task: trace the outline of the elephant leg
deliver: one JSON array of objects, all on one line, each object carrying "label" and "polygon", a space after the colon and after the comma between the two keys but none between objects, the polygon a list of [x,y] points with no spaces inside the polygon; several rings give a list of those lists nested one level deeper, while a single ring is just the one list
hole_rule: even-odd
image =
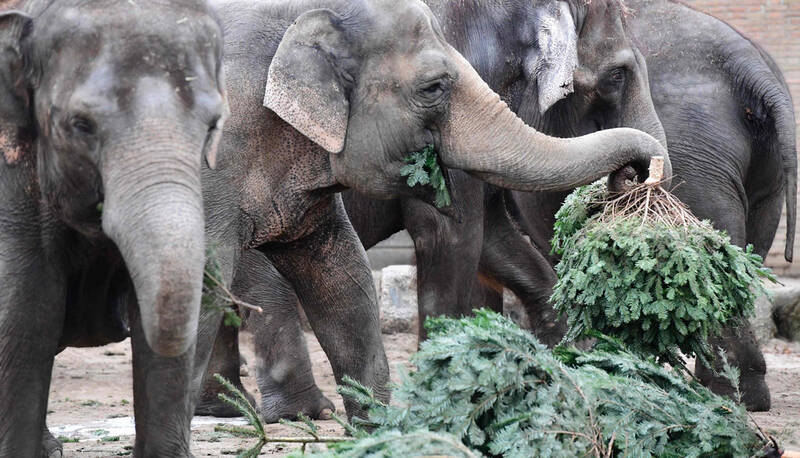
[{"label": "elephant leg", "polygon": [[[13,230],[4,233],[0,232],[0,457],[34,457],[41,453],[52,367],[63,325],[65,289],[62,276],[45,256],[36,250],[28,250],[25,242],[37,238],[29,233],[17,238],[8,236]],[[0,202],[0,212],[6,211]],[[3,214],[13,216],[13,212]]]},{"label": "elephant leg", "polygon": [[490,199],[487,209],[483,247],[480,263],[481,272],[493,278],[511,290],[522,302],[530,320],[531,329],[541,342],[549,346],[554,346],[560,341],[566,331],[566,321],[560,318],[549,302],[553,286],[557,279],[553,268],[544,256],[529,242],[511,221],[505,209],[502,194],[498,193]]},{"label": "elephant leg", "polygon": [[40,456],[43,458],[61,458],[63,455],[63,447],[60,441],[55,437],[54,437],[45,424],[42,434],[42,447]]},{"label": "elephant leg", "polygon": [[424,327],[425,319],[442,315],[453,316],[469,315],[474,308],[484,306],[473,302],[483,237],[483,185],[462,173],[460,177],[452,182],[455,205],[460,205],[461,222],[444,215],[428,204],[418,200],[406,199],[402,203],[405,226],[414,240],[416,256],[419,328],[419,340],[425,340],[428,335]]},{"label": "elephant leg", "polygon": [[[375,289],[366,254],[344,211],[339,195],[333,198],[332,208],[314,232],[299,240],[283,244],[271,244],[261,247],[272,261],[277,269],[292,285],[304,308],[312,328],[331,363],[337,383],[341,384],[343,375],[347,375],[373,389],[378,399],[389,400],[389,370],[380,332],[379,313]],[[348,417],[366,415],[352,399],[344,399]]]},{"label": "elephant leg", "polygon": [[[46,428],[45,423],[52,368],[61,329],[58,319],[63,317],[63,309],[54,311],[51,305],[59,302],[54,299],[44,302],[25,300],[23,295],[14,294],[16,298],[23,301],[16,307],[3,299],[0,314],[0,334],[2,341],[2,353],[0,357],[0,420],[0,457],[36,456],[40,454]],[[31,284],[30,288],[34,290],[43,286]]]},{"label": "elephant leg", "polygon": [[[280,418],[295,419],[299,411],[313,419],[327,416],[325,410],[334,411],[333,403],[324,396],[314,382],[310,361],[296,308],[297,298],[287,281],[278,273],[263,253],[252,249],[243,254],[232,285],[232,292],[243,301],[262,307],[265,313],[250,313],[246,323],[248,328],[255,335],[256,366],[261,402],[260,409],[263,420],[269,423],[277,422]],[[241,385],[239,377],[240,358],[236,328],[222,325],[220,329],[206,374],[196,415],[239,416],[239,412],[220,400],[217,395],[225,390],[211,375],[216,372],[221,374],[233,383],[256,405],[250,394]]]},{"label": "elephant leg", "polygon": [[[239,332],[237,328],[221,323],[215,339],[209,363],[207,364],[202,386],[194,415],[203,415],[219,417],[238,417],[242,414],[231,405],[221,400],[218,395],[227,391],[212,375],[219,374],[229,381],[243,393],[254,406],[256,401],[251,394],[243,387],[240,376]],[[242,298],[237,291],[232,290],[238,297]],[[245,302],[254,303],[244,298]]]},{"label": "elephant leg", "polygon": [[289,283],[275,268],[264,254],[251,249],[244,256],[234,281],[234,291],[241,291],[243,300],[261,306],[265,313],[251,313],[246,324],[255,336],[256,370],[259,389],[261,395],[260,414],[265,422],[273,423],[281,419],[295,420],[300,412],[313,419],[328,418],[335,408],[332,402],[323,395],[314,380],[310,358],[300,323],[300,318],[297,308],[298,299]]}]

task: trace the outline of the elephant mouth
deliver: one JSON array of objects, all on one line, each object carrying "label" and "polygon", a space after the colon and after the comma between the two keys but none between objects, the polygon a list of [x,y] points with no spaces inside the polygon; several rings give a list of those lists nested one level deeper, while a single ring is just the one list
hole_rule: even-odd
[{"label": "elephant mouth", "polygon": [[81,202],[77,199],[66,202],[61,202],[53,206],[54,211],[61,216],[62,220],[70,227],[87,238],[93,239],[104,238],[105,236],[102,228],[103,206],[104,201],[101,194],[97,199],[88,199],[84,202]]},{"label": "elephant mouth", "polygon": [[429,141],[422,147],[405,155],[401,164],[400,175],[401,187],[407,188],[404,194],[410,194],[414,198],[422,201],[434,207],[440,213],[455,220],[460,223],[463,216],[456,201],[453,174],[458,172],[444,165],[439,154],[441,150],[441,143],[437,132],[429,132]]},{"label": "elephant mouth", "polygon": [[450,204],[441,208],[437,207],[437,211],[444,215],[453,219],[458,223],[463,223],[463,213],[460,205],[458,205],[459,201],[459,197],[454,186],[452,185],[453,179],[452,174],[457,172],[442,165],[441,167],[445,182],[447,188],[450,196]]}]

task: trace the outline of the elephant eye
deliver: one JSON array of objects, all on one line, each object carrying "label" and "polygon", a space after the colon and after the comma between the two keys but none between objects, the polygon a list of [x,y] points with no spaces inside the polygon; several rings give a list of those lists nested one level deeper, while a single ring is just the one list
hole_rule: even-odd
[{"label": "elephant eye", "polygon": [[441,82],[435,82],[424,87],[420,89],[420,92],[426,96],[431,97],[435,97],[439,96],[443,92],[443,88]]},{"label": "elephant eye", "polygon": [[417,97],[421,105],[429,107],[439,104],[443,99],[443,97],[446,93],[448,88],[448,84],[447,80],[441,79],[429,82],[420,86],[417,90]]},{"label": "elephant eye", "polygon": [[74,115],[70,121],[70,125],[74,132],[84,135],[93,135],[96,131],[96,125],[92,120],[85,116],[79,115]]},{"label": "elephant eye", "polygon": [[624,82],[626,75],[626,71],[624,67],[618,67],[611,71],[609,75],[609,80],[614,83],[618,84]]}]

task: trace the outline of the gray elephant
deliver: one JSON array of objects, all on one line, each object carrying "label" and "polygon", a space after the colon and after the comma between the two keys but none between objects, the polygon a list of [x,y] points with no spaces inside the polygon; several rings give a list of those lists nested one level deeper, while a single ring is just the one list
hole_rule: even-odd
[{"label": "gray elephant", "polygon": [[[228,246],[260,250],[295,290],[340,382],[345,373],[374,388],[379,397],[387,398],[388,369],[380,337],[376,299],[366,255],[336,193],[346,186],[375,198],[413,197],[432,203],[433,191],[408,187],[400,172],[408,155],[433,143],[448,177],[456,168],[495,185],[519,189],[562,190],[613,173],[612,184],[620,182],[618,170],[645,170],[651,156],[666,154],[659,141],[635,129],[615,129],[571,139],[551,138],[525,125],[446,40],[429,8],[416,0],[364,2],[331,0],[327,2],[256,2],[224,1],[215,3],[226,36],[225,62],[232,116],[226,124],[219,169],[205,177],[207,226],[215,238],[233,240]],[[230,279],[239,275],[240,254],[223,261]],[[359,414],[358,405],[345,401],[348,415]]]},{"label": "gray elephant", "polygon": [[120,312],[129,309],[133,345],[136,427],[135,453],[139,456],[176,456],[189,454],[188,418],[193,408],[190,393],[204,262],[204,220],[201,193],[201,164],[204,151],[209,162],[215,161],[214,134],[226,107],[221,78],[221,30],[204,5],[193,1],[158,2],[30,0],[0,13],[0,197],[0,445],[0,457],[38,457],[43,438],[46,456],[61,446],[46,433],[45,420],[53,357],[66,346],[98,345],[124,339],[129,331]]},{"label": "gray elephant", "polygon": [[[501,9],[493,3],[476,0],[461,2],[429,0],[432,10],[444,22],[448,40],[467,57],[470,62],[511,107],[523,121],[541,131],[559,137],[574,137],[614,127],[630,127],[646,132],[666,146],[664,132],[650,97],[647,66],[626,25],[624,5],[619,0],[562,1],[539,4],[521,1],[503,2]],[[476,305],[477,273],[491,280],[501,279],[524,303],[537,336],[551,346],[560,340],[565,327],[556,318],[548,301],[555,276],[547,258],[526,241],[507,218],[501,190],[462,176],[454,179],[458,184],[453,194],[465,196],[460,203],[461,222],[436,214],[423,201],[408,199],[399,202],[398,218],[384,218],[389,203],[378,213],[364,196],[351,192],[343,197],[353,224],[367,247],[405,227],[414,239],[416,252],[420,324],[427,316],[469,314]],[[563,193],[539,193],[543,202],[557,209]],[[552,226],[551,217],[539,219],[538,224]],[[548,247],[549,241],[534,240],[535,246]],[[395,223],[375,225],[376,220]],[[420,326],[419,335],[425,338],[425,330]],[[519,281],[521,272],[525,272],[524,281]]]}]

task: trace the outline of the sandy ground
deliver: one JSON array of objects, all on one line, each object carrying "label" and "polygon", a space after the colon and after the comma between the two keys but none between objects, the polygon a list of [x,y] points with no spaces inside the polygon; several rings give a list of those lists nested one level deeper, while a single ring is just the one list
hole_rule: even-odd
[{"label": "sandy ground", "polygon": [[[130,455],[133,437],[132,422],[133,413],[130,344],[125,342],[100,348],[66,350],[56,358],[47,419],[49,426],[55,435],[81,441],[64,443],[65,457],[101,457]],[[767,413],[757,413],[752,416],[765,431],[776,436],[785,447],[800,451],[800,344],[773,340],[764,346],[768,367],[768,381],[772,394],[772,410]],[[197,456],[212,456],[235,455],[253,444],[255,440],[237,438],[228,433],[214,432],[214,425],[223,420],[206,417],[196,417],[193,423],[193,453]],[[338,413],[344,411],[341,399],[335,392],[334,379],[327,359],[312,334],[307,334],[316,380],[326,395],[336,403]],[[397,381],[397,365],[404,364],[415,348],[417,336],[409,334],[384,335],[384,342],[390,362],[393,380]],[[267,444],[262,451],[262,456],[283,456],[298,448],[298,444]],[[333,421],[319,421],[318,425],[323,435],[343,435],[342,429]],[[283,425],[269,425],[269,434],[276,436],[298,435],[296,431]],[[250,337],[245,333],[246,342],[242,347],[242,352],[248,361],[254,361]],[[254,394],[258,392],[252,374],[243,378],[244,385]]]}]

